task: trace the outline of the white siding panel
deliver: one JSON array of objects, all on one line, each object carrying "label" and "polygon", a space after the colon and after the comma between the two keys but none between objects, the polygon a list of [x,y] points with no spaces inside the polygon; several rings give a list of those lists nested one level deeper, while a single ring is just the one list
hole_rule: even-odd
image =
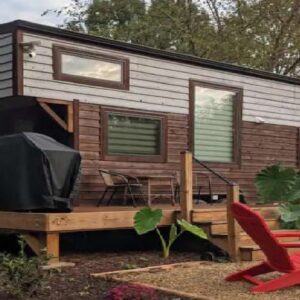
[{"label": "white siding panel", "polygon": [[192,79],[242,88],[244,92],[243,115],[243,120],[254,121],[256,117],[263,117],[267,123],[287,125],[300,126],[300,86],[286,83],[205,68],[129,53],[89,45],[88,49],[106,54],[123,56],[130,59],[130,91],[123,91],[58,81],[53,80],[52,44],[60,44],[86,50],[86,45],[30,34],[25,34],[24,41],[41,40],[41,46],[37,48],[37,55],[33,60],[24,54],[24,93],[29,96],[37,96],[69,100],[78,99],[82,101],[107,105],[167,112],[175,112],[187,114],[189,110],[189,79]]},{"label": "white siding panel", "polygon": [[13,79],[12,81],[13,76],[12,71],[12,35],[10,34],[1,34],[0,37],[0,98],[9,97],[7,96],[12,96],[13,92],[12,86],[13,84]]},{"label": "white siding panel", "polygon": [[[81,102],[92,103],[97,104],[102,103],[106,105],[120,107],[132,108],[149,110],[158,112],[162,111],[162,104],[156,104],[145,102],[139,102],[129,101],[122,99],[118,99],[118,103],[115,99],[107,97],[82,94],[76,94],[76,99],[80,99]],[[70,93],[63,91],[50,90],[37,88],[33,88],[25,87],[24,90],[24,94],[33,96],[38,97],[52,98],[64,100],[70,100]],[[183,109],[175,106],[170,106],[165,110],[174,113],[182,113]]]}]

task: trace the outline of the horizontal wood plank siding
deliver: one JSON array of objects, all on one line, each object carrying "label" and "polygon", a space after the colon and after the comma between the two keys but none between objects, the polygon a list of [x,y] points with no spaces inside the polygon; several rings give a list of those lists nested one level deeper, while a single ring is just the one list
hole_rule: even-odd
[{"label": "horizontal wood plank siding", "polygon": [[[83,158],[82,169],[83,174],[80,195],[81,205],[95,203],[99,198],[103,190],[103,184],[98,172],[99,167],[134,175],[169,175],[174,174],[180,170],[180,152],[184,150],[188,149],[188,115],[180,114],[166,113],[168,130],[167,163],[150,163],[107,161],[103,161],[101,157],[102,152],[101,137],[101,109],[100,105],[80,103],[79,138],[79,147]],[[257,200],[253,179],[260,170],[268,165],[280,162],[288,166],[297,167],[298,131],[296,127],[266,124],[258,124],[251,122],[244,121],[242,124],[241,166],[232,167],[225,164],[209,164],[216,170],[239,184],[247,200],[253,202]],[[216,193],[225,193],[225,188],[223,183],[213,178],[213,191]],[[204,177],[201,184],[206,185],[207,181]],[[195,165],[193,169],[204,171]]]},{"label": "horizontal wood plank siding", "polygon": [[[258,124],[251,122],[243,121],[242,126],[241,153],[241,167],[228,167],[224,164],[210,164],[211,167],[233,181],[238,183],[247,201],[253,202],[258,201],[254,184],[254,178],[259,171],[269,165],[281,163],[285,166],[289,166],[297,168],[298,150],[298,128],[289,126],[266,124]],[[219,180],[214,180],[214,192],[225,193],[225,188],[223,183]],[[195,165],[195,169],[203,170]]]},{"label": "horizontal wood plank siding", "polygon": [[12,96],[13,92],[13,81],[12,62],[13,60],[12,55],[13,51],[12,40],[12,34],[8,33],[9,34],[0,34],[0,98],[9,97],[7,96]]},{"label": "horizontal wood plank siding", "polygon": [[105,54],[121,56],[130,59],[130,91],[124,91],[57,81],[53,80],[52,44],[59,44],[86,50],[86,45],[53,38],[26,33],[24,33],[24,42],[41,40],[41,46],[37,48],[37,56],[31,59],[24,54],[24,94],[30,96],[48,97],[67,100],[78,99],[83,102],[114,106],[140,109],[159,112],[188,114],[189,104],[189,79],[192,79],[242,88],[244,93],[243,121],[255,121],[256,117],[263,117],[266,123],[273,124],[295,126],[300,127],[300,86],[222,71],[199,67],[181,63],[171,62],[166,60],[147,57],[119,51],[106,49],[94,46],[89,46],[89,50]]},{"label": "horizontal wood plank siding", "polygon": [[79,137],[79,148],[83,157],[82,165],[83,167],[82,172],[83,176],[82,179],[80,199],[84,203],[94,202],[100,197],[103,190],[102,180],[99,175],[98,169],[102,168],[135,175],[174,175],[179,169],[180,165],[180,151],[187,149],[187,139],[186,135],[188,131],[188,121],[186,115],[182,115],[169,113],[165,114],[167,118],[166,125],[168,129],[168,136],[167,159],[166,163],[125,162],[111,161],[103,161],[101,157],[102,153],[101,136],[102,132],[101,125],[101,107],[98,105],[80,103],[80,109],[79,114],[80,118]]}]

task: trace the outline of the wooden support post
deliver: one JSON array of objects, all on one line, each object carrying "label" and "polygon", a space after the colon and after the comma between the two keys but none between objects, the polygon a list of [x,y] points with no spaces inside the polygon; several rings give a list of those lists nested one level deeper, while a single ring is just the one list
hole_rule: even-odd
[{"label": "wooden support post", "polygon": [[74,149],[79,150],[79,100],[74,99],[73,102],[73,128],[74,142],[74,146],[73,144]]},{"label": "wooden support post", "polygon": [[60,252],[59,249],[59,233],[46,233],[45,237],[45,241],[47,254],[51,259],[50,258],[50,263],[60,262],[59,261]]},{"label": "wooden support post", "polygon": [[191,153],[187,151],[181,153],[181,167],[180,188],[180,197],[181,213],[181,217],[189,222],[191,222],[191,214],[193,207],[193,189],[192,182],[193,184],[192,175],[192,164],[193,160],[192,157],[192,153]]},{"label": "wooden support post", "polygon": [[59,262],[59,233],[40,233],[36,234],[28,233],[29,234],[24,234],[23,236],[26,242],[36,255],[40,255],[44,249],[49,257],[50,257],[49,264],[55,263]]},{"label": "wooden support post", "polygon": [[228,252],[230,257],[232,261],[238,262],[240,259],[239,243],[240,233],[240,229],[238,224],[235,220],[232,213],[231,208],[231,204],[235,202],[239,202],[239,186],[235,184],[233,185],[228,186],[227,193],[227,216],[228,238]]}]

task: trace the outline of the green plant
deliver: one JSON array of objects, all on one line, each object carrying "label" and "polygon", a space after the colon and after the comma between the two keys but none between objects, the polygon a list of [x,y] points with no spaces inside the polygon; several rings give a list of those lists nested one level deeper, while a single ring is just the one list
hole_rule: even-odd
[{"label": "green plant", "polygon": [[264,203],[268,203],[286,201],[289,194],[293,189],[297,175],[294,169],[289,167],[284,167],[279,164],[269,166],[262,170],[257,174],[255,179],[255,183],[260,201]]},{"label": "green plant", "polygon": [[292,167],[285,167],[279,164],[268,166],[256,175],[255,184],[259,198],[262,203],[268,203],[279,202],[280,204],[279,209],[282,222],[282,227],[287,228],[295,228],[300,229],[300,173],[295,171]]},{"label": "green plant", "polygon": [[[170,228],[168,240],[165,239],[161,233],[158,227],[157,227],[161,220],[162,216],[162,209],[155,209],[153,210],[149,207],[145,207],[136,213],[134,217],[134,227],[136,231],[139,235],[142,235],[154,230],[155,230],[159,237],[162,245],[163,253],[164,258],[168,258],[170,253],[170,249],[176,240],[185,232],[189,232],[196,236],[200,238],[207,239],[207,235],[200,227],[193,225],[188,222],[184,220],[177,220],[177,224],[172,224]],[[179,231],[177,230],[179,226]]]},{"label": "green plant", "polygon": [[48,282],[49,277],[52,272],[43,270],[42,267],[47,263],[49,259],[45,253],[41,253],[41,255],[32,257],[27,256],[25,252],[25,242],[21,236],[18,241],[20,248],[18,255],[14,256],[10,254],[2,253],[0,255],[0,282],[4,291],[20,299],[31,298],[36,295],[37,291],[43,289]]}]

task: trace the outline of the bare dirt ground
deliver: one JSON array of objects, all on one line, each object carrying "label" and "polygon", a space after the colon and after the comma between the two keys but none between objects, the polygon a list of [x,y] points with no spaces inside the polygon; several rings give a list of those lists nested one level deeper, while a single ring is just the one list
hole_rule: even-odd
[{"label": "bare dirt ground", "polygon": [[[62,261],[71,262],[76,263],[75,267],[71,267],[63,268],[60,272],[54,273],[46,290],[37,294],[33,299],[40,300],[75,300],[79,299],[88,300],[99,300],[104,299],[107,292],[110,288],[116,285],[116,283],[109,282],[90,277],[90,274],[104,272],[144,267],[172,263],[199,260],[199,254],[191,252],[173,252],[170,258],[166,260],[162,258],[160,252],[156,251],[132,251],[119,253],[110,252],[91,254],[86,253],[78,254],[72,254],[62,257]],[[15,298],[9,296],[2,291],[0,285],[0,300],[14,300]],[[161,294],[159,300],[170,300],[175,298]]]}]

